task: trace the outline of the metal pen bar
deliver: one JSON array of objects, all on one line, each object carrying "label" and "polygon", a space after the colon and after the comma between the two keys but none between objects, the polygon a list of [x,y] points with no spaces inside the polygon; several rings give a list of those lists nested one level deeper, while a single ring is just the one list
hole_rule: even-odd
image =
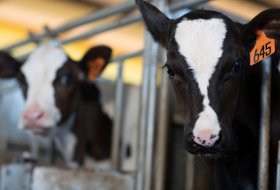
[{"label": "metal pen bar", "polygon": [[124,92],[123,75],[123,61],[118,62],[118,76],[116,82],[116,87],[115,106],[115,111],[114,126],[113,131],[112,150],[112,156],[111,161],[112,169],[117,170],[115,171],[120,171],[121,167],[121,154],[120,156],[121,150],[121,135],[123,131],[123,120],[122,116],[123,108],[123,96]]},{"label": "metal pen bar", "polygon": [[202,4],[208,3],[211,0],[204,0],[196,1],[198,0],[195,0],[191,1],[183,1],[176,3],[170,5],[170,11],[173,12],[186,8],[194,8]]},{"label": "metal pen bar", "polygon": [[134,57],[141,56],[143,54],[143,50],[139,50],[141,51],[138,51],[131,53],[120,56],[112,59],[111,62],[116,62],[123,63],[123,60],[129,59]]},{"label": "metal pen bar", "polygon": [[151,190],[152,188],[152,182],[153,174],[152,176],[153,166],[153,161],[155,138],[154,139],[155,127],[156,111],[157,111],[156,107],[157,91],[157,56],[159,48],[158,44],[153,43],[151,47],[150,68],[149,66],[150,72],[149,94],[148,115],[146,139],[145,170],[145,185],[144,189],[147,190]]},{"label": "metal pen bar", "polygon": [[103,19],[110,16],[128,11],[135,8],[135,5],[133,1],[126,1],[128,2],[124,3],[114,6],[112,6],[108,8],[106,8],[82,18],[72,22],[64,25],[56,29],[52,30],[53,33],[58,34],[65,31],[75,28],[81,25],[87,24],[97,20]]},{"label": "metal pen bar", "polygon": [[[147,113],[146,140],[145,155],[144,160],[145,158],[144,177],[144,184],[143,189],[146,190],[150,190],[154,188],[154,184],[151,182],[154,182],[153,168],[154,168],[154,157],[155,135],[155,131],[156,117],[157,107],[156,109],[157,101],[157,67],[159,60],[159,44],[155,43],[151,38],[151,43],[148,44],[147,48],[149,48],[149,52],[150,52],[148,59],[148,66],[150,71],[149,76],[150,74],[150,79],[148,89],[149,87],[149,98],[148,102]],[[165,0],[153,0],[154,4],[161,9],[163,9],[165,4]]]},{"label": "metal pen bar", "polygon": [[138,171],[137,169],[135,188],[137,190],[143,190],[144,184],[144,175],[145,159],[146,135],[147,117],[147,113],[149,97],[149,91],[150,71],[149,66],[150,50],[149,48],[151,43],[153,43],[152,38],[148,32],[146,30],[145,35],[145,45],[143,59],[143,71],[142,76],[141,97],[139,107],[140,118],[138,130],[138,134],[137,153],[138,153],[137,158],[138,158],[137,163]]},{"label": "metal pen bar", "polygon": [[195,170],[195,156],[190,153],[187,153],[186,156],[186,174],[185,172],[186,176],[185,185],[185,190],[194,190]]},{"label": "metal pen bar", "polygon": [[[114,23],[109,24],[99,28],[100,29],[92,30],[91,31],[75,36],[65,40],[60,41],[61,44],[65,44],[72,43],[72,42],[87,38],[101,33],[104,32],[122,27],[124,26],[141,20],[140,16],[139,15],[137,16],[129,17],[129,18],[121,20],[121,21]],[[24,55],[19,58],[21,60],[25,60],[27,57],[29,53],[25,55]]]},{"label": "metal pen bar", "polygon": [[162,71],[162,80],[160,92],[159,102],[161,102],[159,105],[158,123],[157,132],[156,156],[155,165],[155,190],[164,190],[165,183],[166,165],[166,157],[168,137],[168,133],[169,127],[168,129],[170,117],[169,116],[169,78],[165,71],[163,69]]},{"label": "metal pen bar", "polygon": [[261,103],[261,111],[260,132],[260,138],[259,157],[259,161],[258,182],[258,190],[268,190],[268,180],[269,170],[268,172],[269,166],[268,168],[269,160],[269,145],[270,123],[270,117],[271,89],[271,58],[269,57],[263,61],[262,66],[262,70]]},{"label": "metal pen bar", "polygon": [[61,43],[64,44],[70,43],[78,40],[87,38],[110,30],[119,28],[120,27],[124,27],[122,26],[128,25],[141,20],[140,16],[138,15],[136,16],[132,16],[117,22],[112,23],[94,30],[92,30],[86,33],[79,35],[73,37],[65,40],[62,40]]},{"label": "metal pen bar", "polygon": [[[50,33],[54,35],[57,35],[61,33],[77,27],[86,24],[111,16],[115,14],[124,13],[122,12],[128,11],[135,8],[135,4],[134,1],[130,1],[116,6],[113,6],[109,8],[103,9],[94,13],[81,18],[73,21],[54,29],[49,30],[49,34]],[[6,51],[10,51],[10,50],[15,48],[37,40],[37,41],[43,38],[48,36],[48,34],[45,30],[37,35],[35,35],[5,48]]]},{"label": "metal pen bar", "polygon": [[276,186],[276,190],[280,189],[280,141],[278,141],[278,150],[277,165],[277,177]]}]

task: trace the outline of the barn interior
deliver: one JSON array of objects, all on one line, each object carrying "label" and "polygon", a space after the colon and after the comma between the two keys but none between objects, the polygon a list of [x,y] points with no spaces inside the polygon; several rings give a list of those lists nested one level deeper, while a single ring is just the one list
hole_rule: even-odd
[{"label": "barn interior", "polygon": [[[125,1],[119,0],[84,0],[79,1],[73,0],[67,0],[57,1],[53,0],[43,1],[39,1],[29,0],[25,1],[19,0],[1,0],[0,15],[1,21],[0,26],[2,35],[0,36],[1,42],[0,47],[2,49],[28,37],[29,32],[37,33],[42,32],[45,25],[51,28],[55,28],[68,22],[85,16],[96,11],[108,7],[115,6]],[[75,59],[79,59],[87,48],[95,44],[105,44],[111,46],[114,50],[114,56],[118,56],[138,51],[143,49],[144,43],[141,38],[144,34],[144,26],[140,23],[134,23],[134,24],[118,29],[109,32],[105,32],[88,38],[84,40],[80,40],[65,46],[67,52]],[[245,20],[247,20],[251,18],[261,11],[270,7],[278,7],[280,3],[276,0],[262,0],[250,1],[246,0],[234,1],[218,0],[209,2],[207,6],[209,6]],[[128,14],[135,14],[135,10],[130,13],[120,13],[119,15],[80,27],[76,28],[61,35],[62,40],[84,32],[91,28],[93,29],[108,23],[118,20]],[[141,61],[136,59],[132,64],[127,63],[124,74],[124,80],[128,83],[135,84],[139,84],[141,80]],[[32,50],[32,43],[26,46],[13,50],[16,57],[22,55]],[[104,78],[113,79],[116,77],[115,65],[113,65],[104,72]],[[175,0],[171,1],[169,2],[179,2]],[[240,7],[241,2],[242,6]]]},{"label": "barn interior", "polygon": [[[84,54],[90,47],[98,45],[107,45],[113,49],[113,56],[112,61],[97,80],[102,96],[102,103],[105,110],[114,121],[114,125],[118,131],[114,133],[116,153],[112,155],[112,166],[110,171],[86,171],[79,173],[72,173],[66,169],[50,168],[52,169],[39,168],[36,172],[40,178],[32,187],[34,189],[42,186],[46,189],[54,188],[53,184],[59,184],[59,189],[67,189],[69,184],[59,182],[72,180],[78,184],[83,184],[82,189],[126,189],[183,190],[215,189],[210,176],[204,183],[200,180],[211,175],[212,168],[207,168],[204,158],[189,157],[184,149],[182,136],[184,119],[180,107],[176,105],[176,101],[162,68],[165,58],[159,58],[155,68],[157,72],[154,80],[144,78],[154,76],[153,73],[145,74],[146,70],[150,66],[143,66],[146,43],[150,43],[146,38],[145,26],[139,17],[139,13],[132,0],[14,0],[0,0],[0,49],[8,52],[19,60],[24,61],[31,52],[37,47],[38,43],[47,40],[59,40],[67,54],[74,60],[80,60]],[[29,189],[32,185],[23,186],[30,182],[31,175],[22,179],[23,174],[29,172],[34,167],[24,168],[19,165],[13,166],[14,163],[20,163],[21,158],[27,155],[38,160],[40,164],[50,166],[53,159],[52,141],[48,138],[35,136],[22,130],[18,129],[17,123],[24,104],[24,100],[18,86],[12,82],[0,79],[0,166],[1,170],[0,181],[0,190]],[[235,20],[244,23],[262,11],[269,8],[280,8],[280,0],[240,0],[236,1],[222,0],[201,1],[195,0],[175,0],[161,1],[156,1],[164,4],[165,8],[182,3],[195,6],[177,8],[170,15],[175,18],[193,9],[208,9],[220,11]],[[78,22],[94,16],[97,18],[61,32],[53,32],[70,23]],[[190,165],[197,167],[206,166],[198,172],[189,175]],[[45,176],[57,175],[63,177],[43,182]],[[146,163],[141,167],[141,155]],[[162,106],[162,101],[169,102],[167,106]],[[58,155],[59,163],[63,163],[63,159]],[[14,183],[18,180],[22,180],[22,183]],[[98,18],[97,14],[104,15]],[[142,119],[147,121],[141,124]],[[15,89],[9,94],[10,89]],[[13,174],[6,175],[9,171]],[[38,36],[44,34],[44,38]],[[143,133],[141,126],[145,128]],[[46,169],[45,174],[41,172]],[[94,180],[100,182],[95,184]],[[149,118],[154,116],[154,120]]]}]

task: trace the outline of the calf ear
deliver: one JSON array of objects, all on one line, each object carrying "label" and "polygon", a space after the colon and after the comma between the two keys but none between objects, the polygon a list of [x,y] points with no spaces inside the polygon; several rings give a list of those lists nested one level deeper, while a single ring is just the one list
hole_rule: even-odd
[{"label": "calf ear", "polygon": [[19,69],[21,65],[21,63],[7,53],[2,51],[0,51],[0,78],[11,78],[16,76]]},{"label": "calf ear", "polygon": [[90,48],[86,54],[84,56],[80,62],[80,67],[83,72],[88,80],[93,81],[97,80],[96,79],[102,72],[107,65],[110,60],[112,52],[112,50],[110,47],[104,46],[97,46]]},{"label": "calf ear", "polygon": [[[280,40],[280,9],[269,9],[260,13],[255,17],[248,23],[242,26],[243,30],[242,33],[247,53],[249,50],[250,52],[253,47],[258,37],[258,31],[264,31],[264,32],[268,38],[271,38],[276,40],[276,45],[279,46]],[[280,50],[278,50],[279,54]]]},{"label": "calf ear", "polygon": [[173,22],[165,15],[155,7],[152,5],[148,3],[141,0],[136,0],[136,3],[139,8],[140,11],[144,20],[146,26],[149,31],[153,37],[155,41],[159,42],[163,47],[167,47],[168,38],[170,37],[171,28]]}]

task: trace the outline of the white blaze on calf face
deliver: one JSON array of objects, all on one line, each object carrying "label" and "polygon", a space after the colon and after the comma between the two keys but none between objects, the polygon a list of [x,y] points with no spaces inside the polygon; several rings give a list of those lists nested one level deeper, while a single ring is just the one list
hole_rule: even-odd
[{"label": "white blaze on calf face", "polygon": [[175,36],[176,41],[179,47],[179,53],[183,55],[188,65],[192,71],[196,82],[197,82],[200,92],[203,96],[203,109],[194,125],[193,133],[195,142],[204,146],[212,146],[218,139],[220,130],[221,130],[217,116],[215,112],[209,104],[209,100],[208,93],[209,82],[214,72],[220,58],[222,54],[222,48],[224,40],[226,33],[226,27],[222,19],[213,18],[211,19],[202,19],[188,20],[186,19],[180,22],[177,26]]},{"label": "white blaze on calf face", "polygon": [[[42,45],[31,54],[26,62],[22,67],[21,70],[25,77],[28,85],[27,95],[26,100],[26,105],[23,114],[33,109],[41,109],[44,113],[44,117],[40,123],[43,127],[54,127],[60,119],[61,115],[59,110],[56,106],[55,101],[55,93],[53,83],[56,77],[57,70],[62,67],[65,62],[67,58],[66,54],[60,49],[52,44],[48,44],[46,45]],[[23,116],[21,116],[20,127],[24,127],[25,123]]]}]

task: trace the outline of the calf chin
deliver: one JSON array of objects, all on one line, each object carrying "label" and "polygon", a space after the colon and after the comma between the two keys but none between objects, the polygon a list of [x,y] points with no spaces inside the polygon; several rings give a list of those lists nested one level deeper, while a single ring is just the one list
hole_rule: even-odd
[{"label": "calf chin", "polygon": [[230,155],[237,150],[238,144],[239,143],[235,142],[234,138],[228,135],[226,135],[222,130],[219,140],[212,146],[203,146],[195,142],[192,134],[190,133],[185,135],[184,140],[185,149],[189,152],[193,154],[199,155],[203,155],[207,157],[217,158],[226,157],[228,156],[226,155]]},{"label": "calf chin", "polygon": [[50,129],[50,128],[38,126],[30,126],[26,125],[25,127],[24,125],[24,129],[28,130],[36,134],[40,134],[38,135],[42,134],[43,135],[49,133]]}]

